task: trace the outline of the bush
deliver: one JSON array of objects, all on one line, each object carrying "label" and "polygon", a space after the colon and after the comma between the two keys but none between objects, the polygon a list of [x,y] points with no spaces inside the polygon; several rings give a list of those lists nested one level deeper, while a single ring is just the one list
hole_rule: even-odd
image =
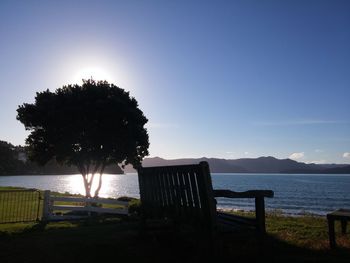
[{"label": "bush", "polygon": [[139,215],[140,213],[141,201],[138,199],[134,199],[130,201],[129,206],[129,211],[128,209],[129,214],[134,215],[132,214],[136,215]]}]

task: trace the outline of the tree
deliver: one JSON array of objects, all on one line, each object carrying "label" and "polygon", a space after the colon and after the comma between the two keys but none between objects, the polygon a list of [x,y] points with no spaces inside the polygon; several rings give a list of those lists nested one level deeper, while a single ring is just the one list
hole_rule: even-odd
[{"label": "tree", "polygon": [[106,81],[84,80],[82,85],[68,85],[58,89],[54,92],[46,91],[36,93],[34,105],[25,103],[17,108],[17,119],[31,132],[27,138],[26,143],[29,149],[28,154],[29,159],[43,165],[54,158],[58,163],[76,166],[82,175],[85,187],[86,197],[91,197],[91,188],[96,174],[99,174],[99,183],[93,196],[97,197],[102,185],[102,176],[105,166],[111,164],[122,165],[131,164],[136,168],[140,165],[143,158],[148,155],[149,140],[147,131],[144,126],[148,120],[139,108],[136,99],[130,96],[128,92]]},{"label": "tree", "polygon": [[9,175],[18,174],[22,171],[24,164],[17,158],[18,153],[15,146],[5,141],[0,141],[0,175]]}]

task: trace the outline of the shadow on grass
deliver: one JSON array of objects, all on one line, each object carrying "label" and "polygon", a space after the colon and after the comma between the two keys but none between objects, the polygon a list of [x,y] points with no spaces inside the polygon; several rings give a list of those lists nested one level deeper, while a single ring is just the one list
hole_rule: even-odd
[{"label": "shadow on grass", "polygon": [[0,235],[0,262],[102,262],[106,261],[131,262],[231,262],[235,261],[244,262],[260,262],[264,260],[271,262],[350,262],[350,251],[346,249],[326,250],[320,251],[297,247],[269,235],[264,238],[257,238],[254,232],[243,231],[232,233],[221,233],[213,240],[208,238],[203,234],[191,234],[187,232],[166,230],[150,231],[140,235],[138,221],[102,220],[91,221],[52,223],[47,225],[35,224],[19,233]]}]

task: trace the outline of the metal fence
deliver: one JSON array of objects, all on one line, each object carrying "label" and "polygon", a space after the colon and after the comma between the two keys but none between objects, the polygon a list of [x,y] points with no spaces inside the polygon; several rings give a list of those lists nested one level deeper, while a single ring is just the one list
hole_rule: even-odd
[{"label": "metal fence", "polygon": [[41,207],[41,196],[39,191],[35,189],[27,189],[23,190],[4,190],[0,191],[0,223],[10,223],[23,222],[38,221],[39,219]]}]

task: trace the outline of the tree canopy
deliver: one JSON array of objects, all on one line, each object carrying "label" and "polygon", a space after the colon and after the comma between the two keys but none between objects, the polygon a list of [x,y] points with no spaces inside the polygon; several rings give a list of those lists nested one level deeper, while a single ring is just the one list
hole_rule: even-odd
[{"label": "tree canopy", "polygon": [[0,175],[3,175],[16,174],[22,170],[23,164],[22,162],[18,160],[17,155],[18,154],[15,150],[15,146],[9,143],[0,140]]},{"label": "tree canopy", "polygon": [[[143,158],[148,155],[149,140],[147,131],[144,126],[148,121],[138,106],[136,99],[130,96],[129,92],[105,81],[90,80],[84,80],[82,85],[68,85],[58,89],[54,93],[48,90],[36,93],[35,103],[31,104],[25,103],[17,108],[17,119],[24,124],[26,129],[31,131],[26,141],[29,150],[28,155],[29,159],[43,165],[53,158],[60,164],[76,165],[83,176],[87,196],[89,196],[93,177],[96,172],[100,172],[100,181],[105,167],[110,164],[131,164],[136,168],[140,165]],[[88,179],[88,174],[92,174],[92,179]]]}]

